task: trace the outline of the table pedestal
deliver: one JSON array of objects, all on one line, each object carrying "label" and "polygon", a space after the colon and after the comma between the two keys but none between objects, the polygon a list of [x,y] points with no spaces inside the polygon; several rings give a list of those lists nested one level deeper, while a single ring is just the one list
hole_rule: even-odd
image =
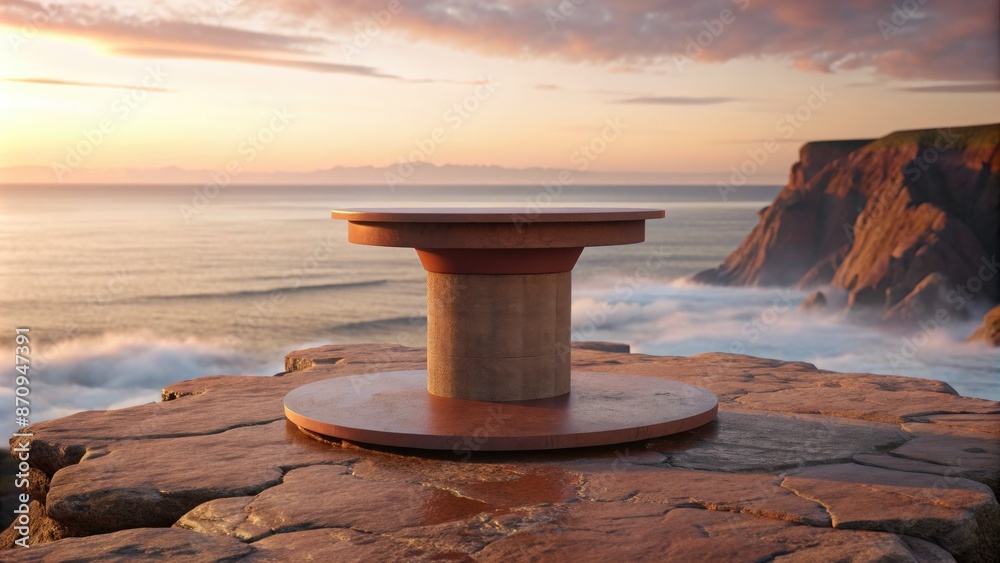
[{"label": "table pedestal", "polygon": [[428,392],[443,397],[474,400],[511,401],[546,398],[570,392],[570,333],[571,273],[490,275],[429,273],[427,282],[428,302]]},{"label": "table pedestal", "polygon": [[570,322],[572,269],[585,246],[630,244],[644,241],[644,220],[662,217],[663,211],[618,209],[558,209],[527,218],[509,210],[335,210],[334,218],[349,220],[349,242],[379,246],[413,247],[427,272],[428,336],[427,371],[390,372],[334,378],[302,386],[285,396],[286,417],[305,430],[322,435],[380,445],[451,450],[463,456],[475,451],[564,448],[603,445],[653,438],[695,428],[715,419],[718,399],[705,389],[655,377],[571,371]]}]

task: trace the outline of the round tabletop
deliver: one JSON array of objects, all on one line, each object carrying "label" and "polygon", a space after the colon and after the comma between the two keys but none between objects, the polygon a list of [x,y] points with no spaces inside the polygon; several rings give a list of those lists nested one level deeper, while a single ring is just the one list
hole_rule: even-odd
[{"label": "round tabletop", "polygon": [[631,221],[664,218],[664,210],[637,208],[603,208],[563,207],[542,209],[535,211],[524,208],[498,207],[464,208],[363,208],[332,210],[333,219],[363,222],[475,223],[516,222],[545,222],[552,223],[621,221]]},{"label": "round tabletop", "polygon": [[457,208],[374,208],[333,210],[332,218],[348,221],[348,240],[354,244],[425,249],[502,249],[506,250],[576,248],[640,243],[645,240],[645,220],[664,218],[664,210],[625,208],[550,208],[532,212],[523,208]]}]

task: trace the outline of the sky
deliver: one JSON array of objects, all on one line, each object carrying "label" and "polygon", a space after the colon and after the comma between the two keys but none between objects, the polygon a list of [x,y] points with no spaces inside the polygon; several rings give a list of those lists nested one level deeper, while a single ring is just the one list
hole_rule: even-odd
[{"label": "sky", "polygon": [[229,167],[243,174],[302,173],[339,167],[379,167],[403,175],[408,163],[420,163],[576,170],[665,183],[717,183],[752,159],[750,183],[783,183],[802,143],[812,140],[879,137],[896,130],[1000,122],[1000,2],[989,0],[847,0],[832,2],[791,0],[479,1],[441,0],[210,0],[198,2],[104,2],[0,0],[0,182],[115,181],[123,170],[140,170],[128,177],[158,180],[169,170],[225,171]]}]

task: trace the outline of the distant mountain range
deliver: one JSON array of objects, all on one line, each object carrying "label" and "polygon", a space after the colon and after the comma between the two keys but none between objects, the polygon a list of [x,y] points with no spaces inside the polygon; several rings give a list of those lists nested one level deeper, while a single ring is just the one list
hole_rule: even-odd
[{"label": "distant mountain range", "polygon": [[306,172],[246,172],[238,169],[239,161],[233,160],[227,172],[225,167],[215,170],[192,170],[175,167],[152,169],[96,169],[84,168],[74,169],[61,163],[52,167],[41,166],[0,168],[0,183],[46,183],[88,184],[97,183],[133,184],[193,184],[226,183],[245,185],[344,185],[371,184],[395,186],[473,184],[488,185],[559,183],[564,185],[603,184],[655,185],[666,184],[713,184],[717,175],[706,174],[619,173],[547,168],[510,168],[488,165],[437,165],[424,163],[415,165],[396,165],[388,167],[336,167]]}]

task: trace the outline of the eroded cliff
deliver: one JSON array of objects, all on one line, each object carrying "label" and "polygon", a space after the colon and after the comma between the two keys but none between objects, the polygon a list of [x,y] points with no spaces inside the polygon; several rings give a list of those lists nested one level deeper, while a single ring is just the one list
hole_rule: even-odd
[{"label": "eroded cliff", "polygon": [[922,310],[943,306],[965,315],[995,304],[1000,298],[997,253],[1000,247],[1000,124],[897,132],[880,139],[807,143],[800,151],[800,161],[793,166],[788,184],[769,207],[762,209],[760,222],[720,267],[697,274],[694,280],[717,285],[779,285],[809,288],[827,285],[847,291],[849,312],[874,311],[886,321],[911,318],[918,303]]}]

